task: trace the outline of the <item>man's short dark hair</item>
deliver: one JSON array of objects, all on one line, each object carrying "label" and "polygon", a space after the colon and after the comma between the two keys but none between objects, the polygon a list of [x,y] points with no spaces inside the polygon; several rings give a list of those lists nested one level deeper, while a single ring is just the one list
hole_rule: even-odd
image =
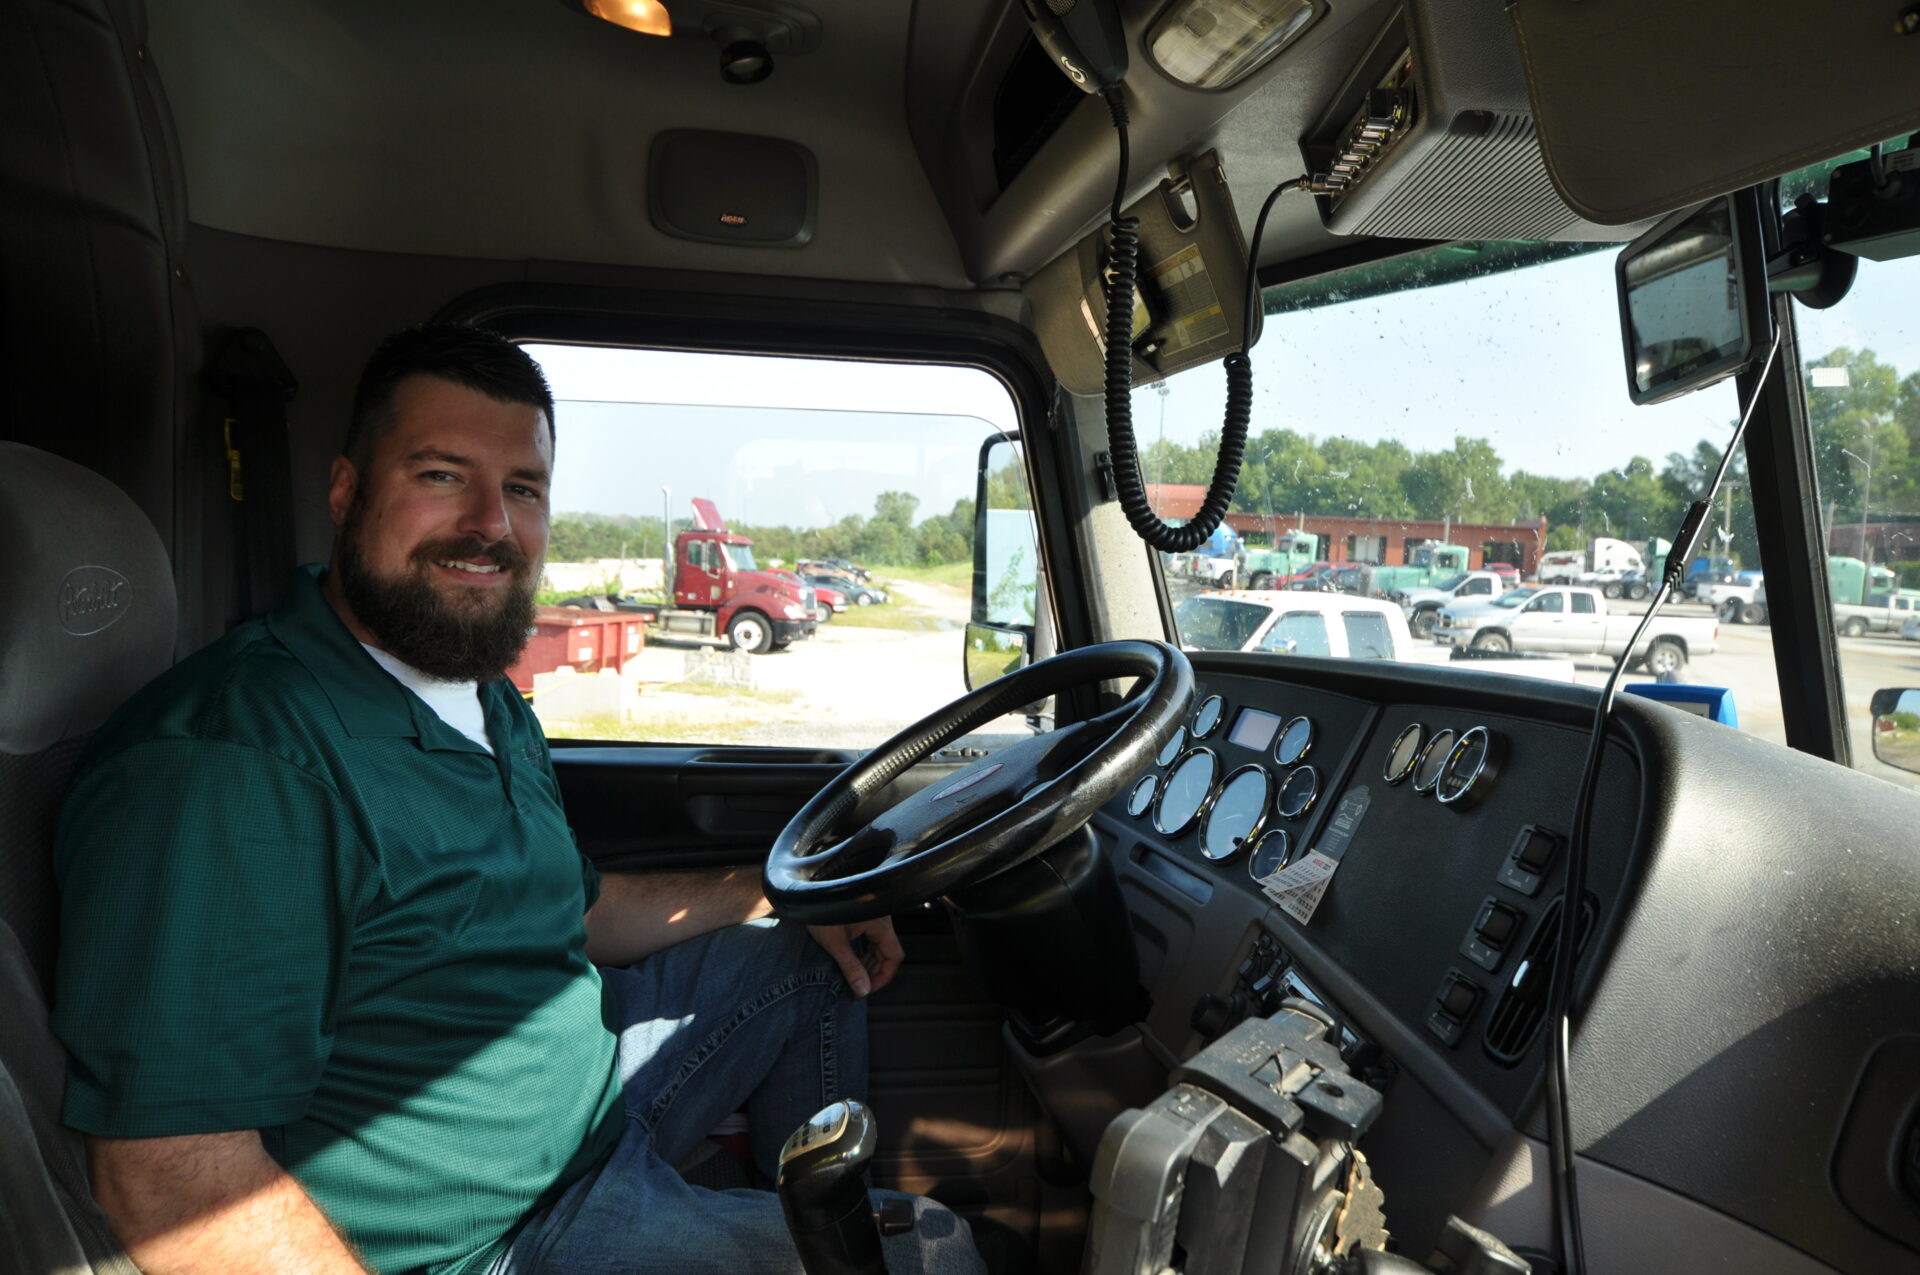
[{"label": "man's short dark hair", "polygon": [[495,332],[462,324],[429,324],[403,330],[385,339],[368,360],[357,385],[342,453],[364,474],[376,438],[390,424],[393,399],[398,385],[411,376],[425,374],[451,381],[501,402],[538,406],[545,414],[551,444],[554,434],[554,400],[541,368],[522,349]]}]

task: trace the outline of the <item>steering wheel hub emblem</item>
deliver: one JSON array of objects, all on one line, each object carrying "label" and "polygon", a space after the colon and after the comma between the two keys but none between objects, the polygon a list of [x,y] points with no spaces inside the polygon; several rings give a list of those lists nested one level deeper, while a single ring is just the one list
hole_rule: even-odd
[{"label": "steering wheel hub emblem", "polygon": [[962,777],[934,795],[933,800],[943,800],[972,788],[1004,769],[1003,764],[997,763],[975,774]]}]

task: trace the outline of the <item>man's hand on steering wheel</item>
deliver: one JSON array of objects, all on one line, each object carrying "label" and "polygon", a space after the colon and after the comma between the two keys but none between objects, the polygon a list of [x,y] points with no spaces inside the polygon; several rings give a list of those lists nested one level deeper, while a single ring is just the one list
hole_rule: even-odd
[{"label": "man's hand on steering wheel", "polygon": [[[808,926],[809,933],[835,960],[856,997],[863,997],[888,985],[903,961],[904,953],[890,918],[885,916],[849,924]],[[854,939],[866,938],[864,952],[855,951]]]}]

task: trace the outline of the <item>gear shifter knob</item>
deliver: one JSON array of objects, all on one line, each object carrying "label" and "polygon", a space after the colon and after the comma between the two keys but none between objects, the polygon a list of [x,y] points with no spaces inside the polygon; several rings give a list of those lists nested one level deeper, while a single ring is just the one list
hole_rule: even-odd
[{"label": "gear shifter knob", "polygon": [[806,1275],[886,1275],[879,1235],[865,1181],[865,1168],[876,1144],[877,1125],[866,1106],[846,1099],[829,1105],[794,1133],[783,1147],[779,1160],[777,1190]]}]

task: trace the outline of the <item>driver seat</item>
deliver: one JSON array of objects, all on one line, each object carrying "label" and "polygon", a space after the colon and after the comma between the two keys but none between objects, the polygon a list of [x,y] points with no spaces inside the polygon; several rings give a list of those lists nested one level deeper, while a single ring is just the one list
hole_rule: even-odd
[{"label": "driver seat", "polygon": [[175,639],[176,595],[166,552],[148,518],[120,488],[79,465],[21,443],[0,442],[0,584],[0,782],[0,1060],[0,1270],[31,1275],[93,1271],[103,1275],[138,1275],[91,1196],[83,1139],[60,1123],[66,1057],[47,1022],[60,920],[51,858],[61,802],[88,737],[124,699],[169,666]]}]

